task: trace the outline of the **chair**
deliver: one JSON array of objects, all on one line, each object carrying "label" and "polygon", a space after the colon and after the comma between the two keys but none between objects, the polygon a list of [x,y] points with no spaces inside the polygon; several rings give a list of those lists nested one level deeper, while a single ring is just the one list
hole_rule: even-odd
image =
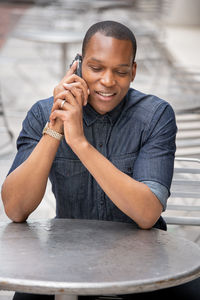
[{"label": "chair", "polygon": [[163,213],[163,217],[168,225],[183,225],[200,226],[200,159],[190,158],[182,158],[176,157],[175,160],[174,176],[173,177],[171,191],[171,195],[168,201],[167,210]]},{"label": "chair", "polygon": [[0,117],[2,120],[1,124],[2,126],[0,127],[0,131],[6,132],[8,135],[9,139],[8,141],[4,141],[4,140],[1,136],[1,141],[2,143],[3,141],[3,145],[1,142],[1,149],[1,150],[8,146],[9,143],[13,144],[14,140],[14,135],[9,126],[5,111],[3,103],[1,93],[1,89],[0,92]]},{"label": "chair", "polygon": [[176,118],[178,130],[176,141],[177,149],[176,154],[179,158],[180,157],[200,158],[200,105],[199,103],[199,108],[184,111],[176,113]]}]

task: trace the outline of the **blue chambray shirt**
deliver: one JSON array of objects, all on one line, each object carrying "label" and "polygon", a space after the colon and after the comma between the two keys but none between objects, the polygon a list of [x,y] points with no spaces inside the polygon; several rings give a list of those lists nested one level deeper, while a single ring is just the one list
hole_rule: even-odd
[{"label": "blue chambray shirt", "polygon": [[[167,199],[170,193],[170,188],[173,172],[175,149],[176,125],[174,112],[170,105],[165,101],[153,95],[147,95],[130,88],[126,96],[117,107],[104,115],[100,115],[88,104],[83,109],[84,131],[86,138],[94,147],[114,164],[118,169],[127,174],[136,180],[146,183],[158,198],[165,209]],[[52,184],[52,190],[56,199],[56,218],[64,218],[92,219],[116,221],[135,223],[135,222],[122,212],[107,196],[93,177],[63,139],[60,144],[49,175],[50,180]],[[9,172],[10,173],[28,157],[41,138],[43,129],[49,117],[53,103],[53,96],[51,98],[39,101],[30,109],[23,123],[23,127],[17,141],[17,145],[18,151],[12,166]],[[154,226],[159,228],[166,229],[162,216]]]}]

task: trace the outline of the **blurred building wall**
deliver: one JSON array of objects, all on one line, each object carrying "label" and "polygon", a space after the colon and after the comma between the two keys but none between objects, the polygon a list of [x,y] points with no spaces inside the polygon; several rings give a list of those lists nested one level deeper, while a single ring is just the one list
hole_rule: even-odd
[{"label": "blurred building wall", "polygon": [[200,26],[200,0],[173,0],[171,4],[171,8],[168,16],[166,20],[167,23],[172,25],[189,26]]}]

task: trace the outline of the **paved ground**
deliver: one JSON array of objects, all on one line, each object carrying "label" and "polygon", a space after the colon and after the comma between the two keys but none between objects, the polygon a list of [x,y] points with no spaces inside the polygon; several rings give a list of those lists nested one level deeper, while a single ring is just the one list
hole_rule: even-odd
[{"label": "paved ground", "polygon": [[[26,115],[26,111],[30,108],[35,101],[50,96],[54,87],[60,79],[61,66],[60,62],[61,54],[61,50],[58,45],[29,42],[15,39],[10,36],[11,30],[30,20],[30,16],[37,16],[39,13],[44,14],[46,8],[38,8],[31,6],[8,6],[0,3],[0,75],[1,91],[6,112],[10,127],[14,134],[15,140],[19,133],[22,121]],[[169,26],[164,28],[164,41],[177,63],[181,63],[186,69],[200,70],[200,62],[199,58],[200,48],[200,28],[185,28]],[[159,79],[160,86],[156,81],[159,76],[150,78],[149,73],[146,72],[147,66],[155,76],[150,59],[148,66],[146,55],[150,52],[154,54],[155,48],[154,50],[142,49],[138,57],[138,73],[134,85],[135,87],[144,91],[153,93],[155,92],[159,95],[163,95],[163,86],[169,78],[169,74],[165,70],[162,74],[163,78]],[[133,12],[129,10],[114,9],[116,10],[104,12],[97,16],[93,13],[88,17],[81,17],[83,23],[82,30],[99,18],[104,19],[113,19],[128,22],[132,25],[136,25],[135,20],[132,16]],[[2,185],[4,179],[9,169],[15,153],[15,147],[11,144],[3,148],[4,143],[9,141],[8,137],[5,131],[1,130],[0,167],[0,185]],[[50,189],[49,184],[44,200],[36,212],[32,214],[31,218],[48,218],[53,217],[55,213],[55,202]],[[183,231],[182,228],[172,227],[171,230],[199,243],[196,239],[198,229],[194,227]],[[68,58],[67,65],[72,60],[75,53],[80,52],[81,44],[72,44],[68,50]],[[0,295],[0,300],[7,300],[11,298],[12,294],[6,292]],[[8,220],[3,211],[2,205],[0,205],[0,220]],[[144,45],[143,41],[138,34],[139,46]],[[64,20],[60,19],[58,26],[62,27]],[[151,30],[160,30],[151,24]],[[153,47],[149,40],[147,45]],[[13,21],[13,12],[15,16]],[[166,99],[170,102],[172,99]]]}]

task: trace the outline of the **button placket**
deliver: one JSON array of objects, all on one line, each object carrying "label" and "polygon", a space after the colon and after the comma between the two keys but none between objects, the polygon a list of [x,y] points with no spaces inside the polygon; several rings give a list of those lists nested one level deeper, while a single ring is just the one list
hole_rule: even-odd
[{"label": "button placket", "polygon": [[98,139],[99,137],[99,143],[98,141],[97,147],[98,151],[102,153],[102,154],[106,156],[106,140],[108,132],[108,122],[106,121],[108,121],[105,117],[100,120],[99,119],[99,123],[98,126],[99,124],[98,130],[99,134]]},{"label": "button placket", "polygon": [[[105,116],[98,120],[98,134],[97,139],[98,137],[97,146],[97,150],[101,153],[106,157],[106,143],[107,137],[109,130],[109,125],[108,121],[109,121],[106,116]],[[105,218],[106,211],[105,210],[105,201],[104,192],[99,185],[97,189],[98,201],[99,219],[104,220]]]}]

